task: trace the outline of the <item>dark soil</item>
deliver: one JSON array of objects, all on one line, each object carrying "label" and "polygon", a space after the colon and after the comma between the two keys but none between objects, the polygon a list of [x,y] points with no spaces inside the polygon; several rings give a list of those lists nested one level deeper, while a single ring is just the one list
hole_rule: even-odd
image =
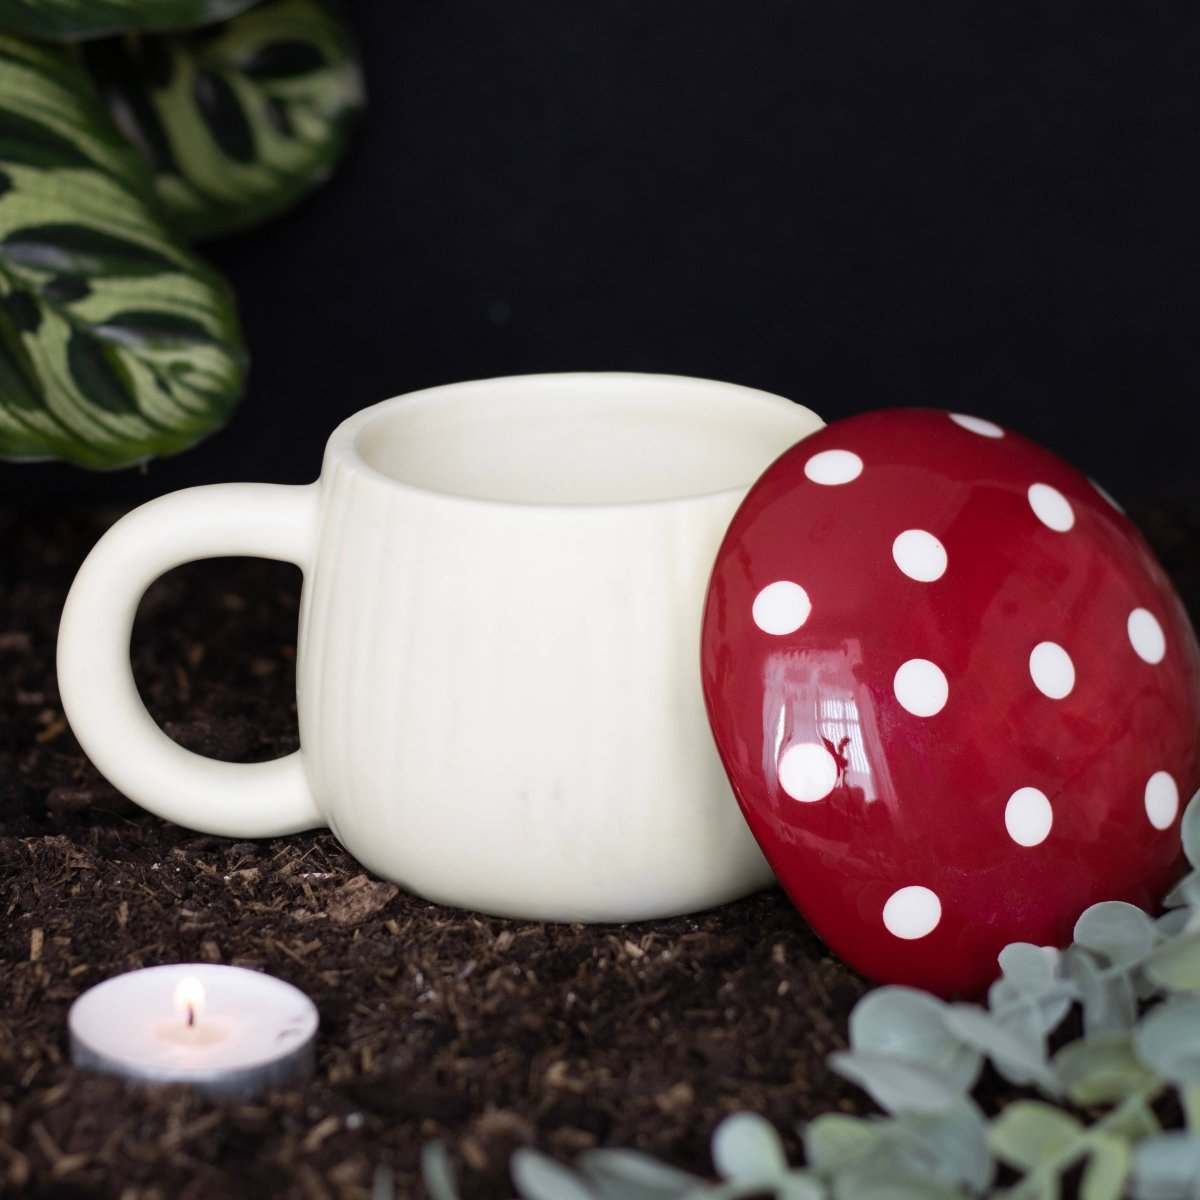
[{"label": "dark soil", "polygon": [[[325,832],[241,844],[171,826],[133,806],[102,780],[81,753],[61,715],[53,670],[58,614],[78,563],[113,515],[0,511],[0,1193],[13,1196],[180,1200],[294,1197],[304,1200],[369,1200],[378,1168],[392,1168],[398,1196],[418,1196],[417,1161],[423,1143],[442,1138],[453,1151],[468,1198],[511,1196],[506,1164],[514,1146],[530,1143],[566,1159],[593,1145],[639,1147],[699,1173],[709,1171],[708,1136],[724,1113],[751,1108],[776,1122],[795,1150],[794,1123],[831,1108],[867,1112],[870,1102],[826,1069],[825,1055],[844,1044],[847,1013],[867,984],[828,955],[778,890],[693,917],[623,926],[557,926],[490,918],[426,903],[370,878]],[[316,1075],[252,1105],[204,1097],[181,1087],[138,1089],[72,1069],[66,1057],[65,1014],[75,996],[116,972],[180,960],[223,962],[262,968],[303,988],[322,1012]],[[135,671],[149,708],[179,742],[207,754],[244,762],[274,757],[296,747],[293,656],[300,580],[295,569],[256,560],[225,560],[181,568],[158,582],[145,598],[134,642]],[[1200,610],[1199,523],[1156,511],[1137,514],[1195,614]]]}]

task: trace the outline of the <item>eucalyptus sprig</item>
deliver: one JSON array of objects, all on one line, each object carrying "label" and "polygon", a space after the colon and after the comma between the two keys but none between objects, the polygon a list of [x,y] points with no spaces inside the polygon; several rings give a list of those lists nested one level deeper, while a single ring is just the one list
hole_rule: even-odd
[{"label": "eucalyptus sprig", "polygon": [[[791,1166],[775,1126],[753,1113],[736,1113],[718,1124],[711,1143],[717,1182],[679,1171],[637,1151],[589,1150],[568,1167],[528,1147],[514,1153],[510,1170],[520,1200],[732,1200],[773,1196],[781,1200],[960,1200],[965,1197],[1053,1200],[1064,1194],[1067,1174],[1080,1200],[1194,1200],[1200,1189],[1200,792],[1184,812],[1181,837],[1191,871],[1166,898],[1166,912],[1155,919],[1124,901],[1094,904],[1076,922],[1073,943],[1063,951],[1018,942],[1000,954],[1001,974],[982,1005],[946,1001],[912,988],[886,985],[862,997],[849,1018],[849,1049],[829,1056],[832,1069],[863,1088],[884,1112],[867,1118],[829,1112],[799,1127],[806,1164]],[[447,1150],[434,1142],[422,1154],[422,1177],[432,1200],[461,1200]],[[971,1094],[987,1061],[1005,1081],[1030,1093],[987,1116]],[[1081,1015],[1082,1035],[1072,1040],[1051,1037],[1076,1010]],[[1162,1112],[1179,1112],[1181,1128],[1164,1128]]]}]

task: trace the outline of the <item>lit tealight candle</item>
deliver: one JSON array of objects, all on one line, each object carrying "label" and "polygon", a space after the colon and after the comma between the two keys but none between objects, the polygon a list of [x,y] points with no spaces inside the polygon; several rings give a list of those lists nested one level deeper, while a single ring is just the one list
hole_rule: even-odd
[{"label": "lit tealight candle", "polygon": [[242,968],[209,964],[182,964],[142,969],[112,978],[88,990],[73,1003],[68,1016],[72,1061],[78,1066],[145,1082],[185,1082],[208,1091],[250,1099],[267,1088],[303,1077],[312,1071],[318,1014],[311,1000],[300,990],[271,976]]}]

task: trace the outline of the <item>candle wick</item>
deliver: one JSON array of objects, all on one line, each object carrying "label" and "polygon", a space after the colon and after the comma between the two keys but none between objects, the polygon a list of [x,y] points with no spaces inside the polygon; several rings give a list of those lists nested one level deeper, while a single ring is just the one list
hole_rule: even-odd
[{"label": "candle wick", "polygon": [[187,1026],[190,1027],[194,1026],[196,1014],[194,1006],[188,1003],[187,1008]]}]

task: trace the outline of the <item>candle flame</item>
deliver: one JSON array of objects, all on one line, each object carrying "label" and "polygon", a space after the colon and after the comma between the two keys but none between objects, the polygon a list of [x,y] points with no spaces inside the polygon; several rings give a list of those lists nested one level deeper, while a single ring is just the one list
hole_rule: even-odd
[{"label": "candle flame", "polygon": [[175,1009],[186,1017],[186,1023],[189,1027],[195,1024],[197,1016],[203,1007],[205,999],[205,990],[201,982],[193,976],[185,976],[177,985],[174,996]]}]

